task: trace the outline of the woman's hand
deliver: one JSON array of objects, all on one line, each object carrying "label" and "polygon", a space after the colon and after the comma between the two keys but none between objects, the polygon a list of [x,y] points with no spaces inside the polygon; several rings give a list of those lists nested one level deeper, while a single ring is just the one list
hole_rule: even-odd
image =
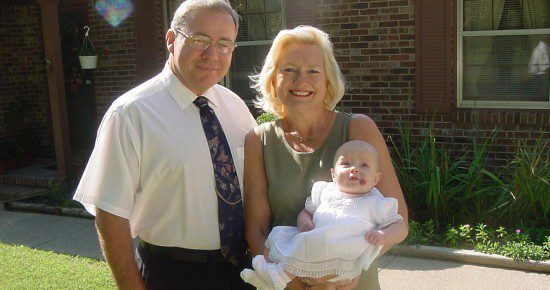
[{"label": "woman's hand", "polygon": [[359,275],[351,280],[345,280],[333,282],[327,282],[306,287],[306,289],[311,290],[350,290],[355,289],[358,285],[359,279]]},{"label": "woman's hand", "polygon": [[341,290],[348,290],[355,289],[358,285],[359,280],[360,276],[358,276],[349,281],[345,280],[336,282],[333,282],[340,285],[336,285],[336,289]]},{"label": "woman's hand", "polygon": [[369,243],[377,246],[386,244],[386,237],[385,233],[381,230],[374,230],[366,233],[365,238]]}]

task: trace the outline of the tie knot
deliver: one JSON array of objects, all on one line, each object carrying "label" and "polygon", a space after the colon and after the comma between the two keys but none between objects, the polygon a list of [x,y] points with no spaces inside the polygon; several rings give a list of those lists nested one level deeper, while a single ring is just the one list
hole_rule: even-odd
[{"label": "tie knot", "polygon": [[193,102],[198,108],[203,108],[208,106],[208,100],[207,98],[202,96],[198,96]]}]

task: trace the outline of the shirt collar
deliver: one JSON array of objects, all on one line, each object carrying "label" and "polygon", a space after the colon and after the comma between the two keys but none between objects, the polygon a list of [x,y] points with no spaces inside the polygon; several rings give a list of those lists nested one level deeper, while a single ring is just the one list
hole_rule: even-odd
[{"label": "shirt collar", "polygon": [[[183,110],[192,103],[198,97],[186,87],[181,82],[175,75],[170,68],[168,61],[167,61],[160,75],[161,80],[164,85],[181,110]],[[209,100],[209,104],[213,104],[215,107],[219,107],[219,101],[215,90],[214,85],[201,95],[205,97]]]}]

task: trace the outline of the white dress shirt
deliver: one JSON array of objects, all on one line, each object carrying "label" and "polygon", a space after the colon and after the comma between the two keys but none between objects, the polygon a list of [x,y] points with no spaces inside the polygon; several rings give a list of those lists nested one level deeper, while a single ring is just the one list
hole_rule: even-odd
[{"label": "white dress shirt", "polygon": [[[212,161],[197,107],[192,103],[196,96],[181,83],[166,64],[161,73],[115,100],[105,115],[99,128],[95,146],[73,199],[82,203],[90,213],[95,214],[95,207],[129,220],[132,237],[137,236],[154,245],[210,250],[220,248],[218,221],[218,210]],[[222,126],[229,143],[242,191],[245,135],[257,124],[244,103],[236,94],[221,86],[215,85],[203,94],[208,100]]]}]

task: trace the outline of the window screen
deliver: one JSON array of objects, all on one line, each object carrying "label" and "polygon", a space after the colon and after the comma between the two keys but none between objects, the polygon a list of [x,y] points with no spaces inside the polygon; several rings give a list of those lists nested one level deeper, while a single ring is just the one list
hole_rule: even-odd
[{"label": "window screen", "polygon": [[549,103],[549,91],[550,69],[549,57],[550,49],[550,1],[546,0],[463,0],[462,62],[462,101],[525,102],[542,102]]}]

